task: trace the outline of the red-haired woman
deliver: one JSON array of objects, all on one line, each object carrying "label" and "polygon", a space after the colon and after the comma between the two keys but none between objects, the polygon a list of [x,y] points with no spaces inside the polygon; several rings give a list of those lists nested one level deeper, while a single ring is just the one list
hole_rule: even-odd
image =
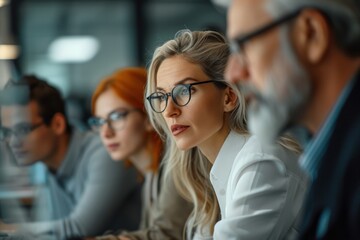
[{"label": "red-haired woman", "polygon": [[[160,178],[160,164],[163,144],[160,138],[153,128],[146,113],[144,105],[144,92],[146,81],[146,69],[138,67],[124,68],[114,73],[100,82],[95,91],[92,98],[92,107],[93,117],[89,119],[89,123],[93,130],[98,131],[103,143],[113,160],[118,161],[124,160],[129,162],[138,169],[139,173],[144,177],[143,198],[143,211],[140,231],[119,236],[98,237],[98,239],[181,239],[185,222],[191,210],[188,203],[177,194],[171,186],[172,183],[167,183],[162,186]],[[160,196],[160,185],[162,193],[165,196]],[[159,199],[160,197],[160,203],[155,206]],[[161,198],[168,200],[163,202]],[[176,219],[172,219],[175,215]]]}]

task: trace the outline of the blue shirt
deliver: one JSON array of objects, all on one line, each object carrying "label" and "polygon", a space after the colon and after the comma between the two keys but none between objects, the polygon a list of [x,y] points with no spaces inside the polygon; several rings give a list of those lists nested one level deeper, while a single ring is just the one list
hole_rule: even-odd
[{"label": "blue shirt", "polygon": [[[328,147],[329,142],[335,128],[335,125],[341,111],[351,91],[356,80],[356,73],[352,80],[349,82],[340,95],[340,96],[322,127],[317,135],[314,139],[309,142],[301,159],[300,158],[300,163],[303,168],[307,173],[310,178],[310,180],[315,181],[317,178],[320,165],[326,151]],[[322,213],[319,219],[318,226],[316,230],[316,238],[319,239],[323,237],[326,232],[328,228],[331,215],[330,209],[325,209]]]},{"label": "blue shirt", "polygon": [[329,142],[330,137],[333,132],[334,127],[340,111],[349,95],[350,92],[354,84],[356,76],[354,76],[344,89],[341,94],[334,107],[330,113],[324,124],[317,135],[310,141],[305,150],[300,160],[300,164],[307,173],[312,181],[313,181],[317,178],[317,174],[320,163]]},{"label": "blue shirt", "polygon": [[48,239],[44,236],[51,235],[55,237],[52,239],[65,239],[76,236],[88,236],[99,235],[110,229],[137,229],[140,220],[141,202],[141,186],[137,179],[137,173],[134,168],[126,168],[122,162],[116,162],[111,159],[105,148],[104,148],[98,135],[91,132],[85,132],[75,131],[71,136],[71,140],[65,157],[56,173],[53,173],[47,170],[47,175],[46,188],[39,200],[44,204],[39,205],[39,209],[45,211],[45,216],[36,222],[30,223],[25,223],[22,227],[30,233],[36,236],[35,239]]}]

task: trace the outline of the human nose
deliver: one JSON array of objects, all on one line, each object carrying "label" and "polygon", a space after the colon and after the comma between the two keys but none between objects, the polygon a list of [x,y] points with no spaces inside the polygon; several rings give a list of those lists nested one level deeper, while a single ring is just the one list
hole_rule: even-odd
[{"label": "human nose", "polygon": [[114,136],[115,134],[110,122],[108,121],[107,120],[101,128],[100,131],[101,131],[101,135],[105,138],[110,138]]},{"label": "human nose", "polygon": [[167,105],[163,113],[164,117],[169,118],[175,117],[179,115],[180,114],[180,110],[177,104],[175,103],[173,98],[169,96],[168,99]]},{"label": "human nose", "polygon": [[246,61],[245,60],[242,56],[238,56],[238,54],[234,53],[229,57],[225,71],[225,80],[231,83],[237,83],[241,81],[245,81],[249,79],[249,73],[247,67]]}]

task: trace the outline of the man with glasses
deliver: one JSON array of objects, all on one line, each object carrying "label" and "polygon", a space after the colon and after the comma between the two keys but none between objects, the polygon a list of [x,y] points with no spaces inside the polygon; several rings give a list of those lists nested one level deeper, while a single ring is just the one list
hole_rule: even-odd
[{"label": "man with glasses", "polygon": [[28,166],[41,161],[46,167],[46,195],[41,195],[38,200],[46,205],[39,206],[41,212],[47,214],[33,222],[15,225],[19,233],[33,235],[35,239],[68,239],[72,237],[95,235],[101,234],[107,230],[116,228],[137,229],[140,218],[140,186],[137,180],[137,174],[135,170],[124,166],[122,162],[116,162],[112,161],[97,135],[91,132],[80,132],[72,128],[68,123],[65,111],[65,104],[58,90],[44,81],[34,76],[25,76],[17,82],[8,82],[1,94],[1,118],[0,139],[10,147],[18,166]]},{"label": "man with glasses", "polygon": [[311,186],[305,206],[305,213],[302,226],[302,239],[360,239],[360,113],[357,105],[360,101],[360,1],[356,0],[233,0],[228,11],[228,27],[227,32],[233,51],[228,63],[226,78],[231,82],[239,82],[248,96],[250,104],[248,114],[250,130],[266,141],[273,141],[284,131],[294,126],[301,126],[307,129],[311,138],[306,147],[300,163],[311,179]]}]

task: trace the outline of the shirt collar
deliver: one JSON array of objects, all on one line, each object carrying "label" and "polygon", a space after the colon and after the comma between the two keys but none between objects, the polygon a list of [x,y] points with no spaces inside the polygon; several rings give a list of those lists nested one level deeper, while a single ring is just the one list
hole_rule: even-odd
[{"label": "shirt collar", "polygon": [[230,132],[224,143],[221,148],[216,158],[210,173],[213,178],[219,180],[223,184],[227,184],[228,177],[230,173],[235,159],[238,153],[242,148],[246,142],[246,138],[245,136],[234,131],[230,131]]},{"label": "shirt collar", "polygon": [[311,179],[315,180],[317,176],[317,172],[323,155],[326,149],[329,140],[334,128],[336,121],[338,118],[339,114],[347,99],[355,82],[360,78],[360,70],[355,74],[343,90],[334,106],[319,132],[310,142],[307,146],[300,160],[300,163],[302,167],[308,174]]},{"label": "shirt collar", "polygon": [[70,136],[70,140],[68,148],[65,157],[56,173],[56,177],[59,178],[66,178],[67,176],[71,176],[75,170],[77,165],[80,161],[79,155],[79,151],[81,151],[80,145],[81,143],[81,133],[78,131],[73,130]]}]

